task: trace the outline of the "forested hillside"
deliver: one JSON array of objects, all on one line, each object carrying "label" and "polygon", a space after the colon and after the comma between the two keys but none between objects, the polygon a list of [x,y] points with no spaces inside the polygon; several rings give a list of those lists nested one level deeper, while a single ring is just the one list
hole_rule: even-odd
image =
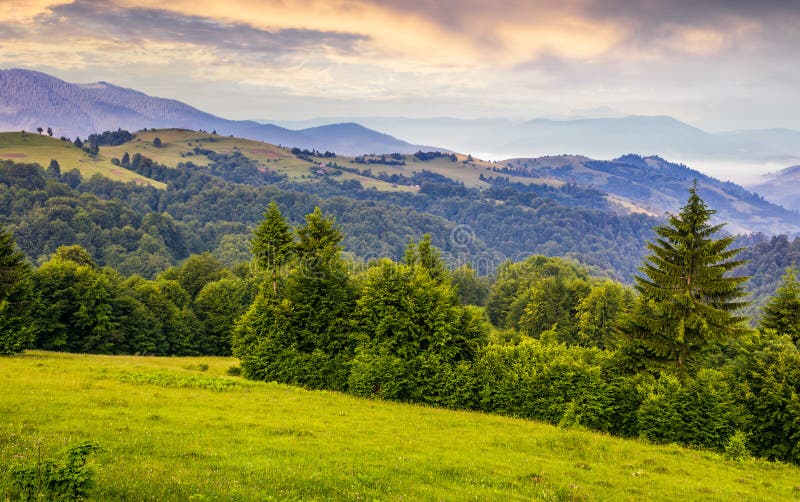
[{"label": "forested hillside", "polygon": [[5,208],[2,220],[13,227],[23,250],[36,260],[51,253],[60,245],[77,243],[85,247],[99,263],[150,276],[190,254],[214,250],[227,264],[245,256],[251,229],[270,200],[278,200],[286,209],[289,220],[295,222],[317,205],[336,217],[347,234],[346,249],[362,257],[401,256],[408,241],[429,232],[451,262],[471,263],[482,274],[491,274],[498,263],[506,259],[518,260],[532,253],[571,256],[603,273],[629,281],[655,219],[640,214],[618,215],[605,210],[602,194],[569,186],[494,184],[488,191],[471,188],[444,176],[422,170],[407,182],[417,185],[413,192],[394,191],[384,192],[366,188],[357,180],[323,176],[290,180],[242,155],[203,155],[204,165],[195,165],[192,158],[171,169],[139,154],[123,155],[119,165],[133,172],[166,183],[166,190],[115,182],[99,176],[85,180],[72,171],[47,174],[43,169],[7,161],[3,165]]},{"label": "forested hillside", "polygon": [[673,163],[656,156],[644,157],[636,155],[626,155],[610,161],[595,160],[579,156],[559,156],[534,159],[515,159],[502,162],[501,172],[536,178],[556,179],[575,183],[582,186],[590,186],[616,196],[658,216],[666,212],[674,212],[680,207],[688,183],[698,179],[701,194],[716,210],[715,221],[727,223],[729,232],[741,234],[763,232],[774,234],[786,233],[795,234],[800,232],[800,215],[796,212],[776,205],[766,200],[761,196],[731,182],[715,179],[685,165]]}]

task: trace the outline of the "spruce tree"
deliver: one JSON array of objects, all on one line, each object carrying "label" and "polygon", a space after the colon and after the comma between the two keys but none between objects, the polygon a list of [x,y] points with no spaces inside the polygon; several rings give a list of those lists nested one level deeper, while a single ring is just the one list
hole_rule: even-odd
[{"label": "spruce tree", "polygon": [[785,334],[790,335],[796,344],[800,343],[800,284],[797,279],[797,270],[791,266],[786,271],[781,284],[774,295],[764,307],[760,327],[774,330],[779,334]]},{"label": "spruce tree", "polygon": [[355,305],[356,292],[349,276],[346,262],[341,258],[341,245],[342,235],[332,219],[324,216],[318,207],[306,217],[305,225],[296,229],[299,240],[292,248],[296,255],[286,268],[286,276],[279,291],[262,288],[251,307],[238,322],[233,334],[233,354],[241,360],[243,373],[250,378],[278,381],[310,387],[342,390],[346,386],[353,346],[348,320]]},{"label": "spruce tree", "polygon": [[255,231],[251,246],[252,253],[258,267],[271,273],[273,293],[277,291],[277,277],[278,269],[290,258],[294,245],[294,241],[291,230],[280,212],[276,201],[271,201],[263,215],[265,217]]},{"label": "spruce tree", "polygon": [[334,219],[325,217],[319,207],[315,207],[314,211],[306,216],[306,224],[296,229],[299,240],[297,247],[300,258],[304,260],[320,260],[325,261],[338,254],[341,250],[341,243],[343,239],[343,235],[336,225]]},{"label": "spruce tree", "polygon": [[55,179],[59,179],[61,175],[60,165],[56,159],[51,159],[48,167],[46,172],[50,177]]},{"label": "spruce tree", "polygon": [[417,265],[427,270],[431,277],[440,283],[444,282],[450,278],[444,261],[441,256],[441,252],[431,244],[431,234],[424,234],[418,243],[411,242],[407,245],[403,261],[407,265],[412,266]]},{"label": "spruce tree", "polygon": [[735,237],[729,235],[715,240],[714,236],[725,224],[712,225],[709,220],[714,213],[697,194],[697,184],[695,180],[686,204],[677,215],[668,215],[667,224],[654,228],[658,237],[647,245],[651,253],[640,270],[644,275],[635,277],[635,286],[640,295],[638,306],[633,313],[628,331],[631,336],[643,349],[642,354],[652,362],[673,366],[680,376],[688,373],[687,363],[704,349],[737,334],[744,329],[741,325],[745,318],[733,313],[747,303],[740,300],[746,294],[742,287],[747,277],[732,277],[728,274],[745,262],[733,259],[742,249],[730,249]]}]

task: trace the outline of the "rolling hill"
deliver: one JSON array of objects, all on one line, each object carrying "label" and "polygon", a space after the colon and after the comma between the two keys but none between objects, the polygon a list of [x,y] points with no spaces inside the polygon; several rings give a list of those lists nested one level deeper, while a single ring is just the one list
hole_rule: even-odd
[{"label": "rolling hill", "polygon": [[34,130],[38,127],[52,127],[56,136],[76,137],[119,128],[131,130],[150,128],[181,128],[195,130],[216,131],[223,135],[230,135],[293,147],[332,151],[343,154],[382,153],[412,153],[420,147],[387,135],[351,124],[342,124],[306,130],[291,130],[271,124],[262,124],[257,122],[228,120],[202,111],[176,100],[159,98],[104,82],[85,84],[72,84],[40,72],[16,69],[0,70],[0,130]]},{"label": "rolling hill", "polygon": [[38,164],[46,168],[52,159],[57,160],[62,173],[74,169],[79,170],[82,176],[87,179],[94,175],[99,174],[114,180],[133,182],[158,188],[165,188],[165,183],[153,180],[124,168],[111,163],[110,158],[102,153],[94,156],[68,142],[34,133],[9,132],[0,134],[0,160],[11,160],[21,163],[33,163]]},{"label": "rolling hill", "polygon": [[386,117],[361,117],[339,117],[277,122],[285,127],[309,127],[351,121],[417,142],[433,143],[456,151],[469,152],[493,158],[549,156],[567,154],[580,154],[595,158],[613,158],[629,153],[661,156],[701,167],[703,171],[725,179],[748,180],[771,169],[800,162],[800,131],[784,129],[744,130],[721,132],[709,132],[667,116],[624,116],[620,117],[516,120],[498,118],[464,119],[446,117],[426,118]]},{"label": "rolling hill", "polygon": [[520,176],[541,177],[549,180],[554,179],[596,188],[648,213],[661,216],[664,212],[675,212],[684,204],[687,188],[695,178],[698,182],[700,194],[709,206],[716,210],[715,221],[727,223],[726,231],[733,233],[739,233],[794,234],[800,232],[800,215],[767,201],[761,196],[731,182],[718,180],[681,164],[669,162],[657,156],[643,157],[635,155],[626,155],[610,161],[601,161],[579,156],[559,156],[530,159],[513,159],[501,162],[502,170]]},{"label": "rolling hill", "polygon": [[[716,453],[673,446],[658,446],[575,429],[567,429],[519,419],[357,398],[333,392],[305,390],[273,383],[251,382],[226,374],[238,361],[231,358],[198,357],[194,358],[78,355],[34,351],[5,359],[0,367],[0,436],[4,439],[0,454],[0,464],[30,466],[67,445],[95,440],[102,449],[90,461],[96,476],[89,500],[400,500],[759,500],[768,501],[796,500],[800,488],[797,466],[753,460],[734,462]],[[0,499],[12,498],[4,468],[0,474]]]},{"label": "rolling hill", "polygon": [[[384,191],[418,191],[419,187],[410,180],[414,174],[426,171],[460,183],[467,187],[486,190],[502,182],[527,186],[542,185],[556,188],[569,184],[602,192],[607,202],[603,208],[617,214],[640,213],[660,217],[666,212],[676,212],[685,201],[686,191],[694,178],[699,181],[701,194],[710,206],[717,210],[716,221],[728,223],[727,231],[734,233],[794,234],[800,232],[800,215],[764,200],[761,196],[733,183],[720,181],[681,164],[672,163],[658,157],[623,156],[611,161],[597,160],[582,156],[559,156],[511,159],[498,162],[489,162],[461,154],[428,158],[405,154],[396,158],[397,162],[386,162],[386,156],[336,157],[324,158],[293,155],[290,150],[259,142],[230,138],[183,130],[140,131],[133,142],[101,150],[108,157],[119,157],[125,152],[142,154],[173,168],[178,162],[190,160],[196,164],[208,163],[206,157],[191,154],[197,146],[222,153],[238,152],[259,162],[263,168],[286,174],[293,181],[310,182],[329,177],[338,180],[356,180],[364,186]],[[158,135],[164,142],[160,148],[152,147],[152,141]],[[595,200],[586,200],[583,207],[598,208]],[[392,181],[393,176],[406,178]],[[573,202],[581,206],[581,199]]]},{"label": "rolling hill", "polygon": [[[337,181],[357,181],[362,187],[387,192],[418,192],[420,187],[413,179],[416,173],[428,172],[478,190],[487,190],[501,182],[528,186],[561,187],[567,184],[599,191],[606,198],[604,209],[617,214],[641,213],[657,217],[678,210],[685,199],[686,190],[694,178],[699,181],[701,194],[711,207],[717,209],[716,221],[728,223],[727,230],[733,233],[800,234],[800,215],[771,203],[759,195],[731,182],[723,182],[680,164],[671,163],[659,157],[624,156],[610,161],[595,160],[585,156],[559,156],[511,159],[499,162],[489,162],[460,154],[434,156],[427,158],[406,154],[397,156],[396,162],[387,162],[387,156],[312,156],[264,142],[182,129],[161,129],[137,131],[132,141],[116,146],[102,146],[97,156],[93,156],[67,142],[32,133],[0,133],[0,158],[47,165],[52,158],[58,160],[63,171],[76,168],[87,178],[94,174],[101,174],[112,179],[137,182],[163,188],[165,184],[111,163],[112,159],[121,159],[126,152],[131,156],[138,153],[166,166],[177,167],[182,161],[205,167],[211,163],[207,154],[238,155],[252,159],[261,170],[278,173],[295,182],[307,183],[329,179]],[[798,170],[788,169],[770,185],[762,186],[773,194],[784,193],[779,202],[790,203],[793,183],[790,179]],[[598,208],[596,199],[582,201],[577,197],[572,203],[589,208]],[[324,138],[332,131],[330,127],[311,128],[315,137]],[[354,138],[368,130],[352,123],[348,126]],[[153,146],[156,136],[162,141],[159,147]]]}]

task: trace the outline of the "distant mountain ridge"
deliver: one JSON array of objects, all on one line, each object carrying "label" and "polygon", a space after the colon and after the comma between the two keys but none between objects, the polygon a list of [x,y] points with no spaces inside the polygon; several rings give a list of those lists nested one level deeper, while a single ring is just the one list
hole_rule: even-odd
[{"label": "distant mountain ridge", "polygon": [[[752,178],[771,169],[800,163],[800,131],[784,129],[745,130],[711,133],[668,116],[644,116],[630,115],[621,117],[517,120],[497,118],[461,119],[446,117],[421,118],[385,117],[353,117],[319,118],[302,121],[282,121],[277,123],[289,127],[305,127],[343,121],[352,121],[410,140],[431,142],[456,151],[490,156],[495,159],[514,157],[532,157],[567,154],[579,154],[594,158],[615,158],[631,152],[647,155],[658,155],[694,165],[707,164],[705,171],[715,170],[714,176],[730,179],[737,175],[741,178]],[[746,172],[734,172],[734,168],[742,169],[742,165],[746,165]]]},{"label": "distant mountain ridge", "polygon": [[760,181],[748,187],[762,194],[768,199],[785,207],[793,210],[800,211],[800,165],[796,165],[782,170],[776,173],[763,176]]},{"label": "distant mountain ridge", "polygon": [[[600,190],[656,216],[660,216],[665,212],[676,213],[685,202],[687,190],[693,180],[697,179],[700,194],[709,206],[717,212],[712,219],[719,223],[727,223],[726,232],[738,233],[796,234],[800,232],[800,214],[770,202],[760,195],[732,182],[719,180],[683,165],[667,161],[657,156],[644,157],[630,154],[609,161],[592,159],[581,156],[558,156],[512,159],[500,162],[500,172],[533,178],[554,179]],[[794,174],[800,179],[800,168]]]},{"label": "distant mountain ridge", "polygon": [[330,125],[302,130],[293,130],[270,124],[263,124],[253,121],[240,121],[228,120],[202,111],[176,100],[152,97],[141,92],[102,82],[87,84],[72,84],[43,73],[26,70],[0,70],[0,130],[34,130],[38,127],[52,127],[56,136],[76,137],[121,128],[133,131],[148,128],[179,128],[210,131],[287,146],[334,152],[347,155],[370,153],[413,153],[423,147],[351,123]]}]

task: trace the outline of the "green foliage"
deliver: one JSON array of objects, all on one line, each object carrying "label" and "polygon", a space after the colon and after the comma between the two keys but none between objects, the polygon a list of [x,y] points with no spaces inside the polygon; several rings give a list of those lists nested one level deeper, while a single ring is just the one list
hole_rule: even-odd
[{"label": "green foliage", "polygon": [[98,451],[100,447],[94,442],[85,442],[68,447],[52,458],[37,459],[36,465],[28,466],[12,466],[11,471],[12,484],[20,500],[41,500],[64,501],[79,500],[86,497],[93,485],[94,477],[94,472],[87,464],[89,455]]},{"label": "green foliage", "polygon": [[428,273],[436,282],[444,282],[450,278],[439,250],[431,245],[431,234],[424,234],[422,238],[419,242],[415,243],[413,241],[408,244],[404,257],[404,263],[411,266],[416,265],[428,271]]},{"label": "green foliage", "polygon": [[206,284],[219,280],[224,274],[224,267],[214,256],[209,253],[202,253],[204,254],[190,256],[178,269],[176,278],[181,287],[188,293],[190,298],[194,299]]},{"label": "green foliage", "polygon": [[560,275],[543,278],[531,285],[530,290],[526,293],[527,301],[519,321],[519,328],[524,334],[536,338],[540,337],[546,331],[553,330],[557,341],[573,345],[578,344],[580,340],[577,333],[577,311],[579,303],[590,291],[589,281],[579,278],[566,280]]},{"label": "green foliage", "polygon": [[562,422],[571,425],[579,425],[600,430],[609,430],[612,426],[608,419],[611,403],[612,390],[604,375],[602,367],[608,355],[596,349],[587,349],[556,344],[546,344],[534,339],[527,339],[514,346],[490,345],[477,357],[474,368],[480,402],[478,409],[547,421],[554,424]]},{"label": "green foliage", "polygon": [[289,226],[281,214],[276,202],[272,201],[265,211],[261,222],[255,231],[251,246],[252,254],[257,265],[264,270],[276,271],[291,256],[294,245],[294,240]]},{"label": "green foliage", "polygon": [[52,260],[66,261],[70,261],[79,265],[93,267],[97,267],[91,256],[84,248],[79,245],[71,245],[69,246],[60,246],[52,256]]},{"label": "green foliage", "polygon": [[256,293],[256,287],[253,281],[238,278],[226,277],[214,282],[206,284],[194,300],[194,310],[198,319],[204,325],[205,337],[209,346],[201,353],[217,355],[231,355],[231,341],[235,324],[252,303]]},{"label": "green foliage", "polygon": [[750,452],[747,445],[748,438],[744,432],[737,430],[728,440],[725,445],[725,457],[731,460],[739,462],[751,459]]},{"label": "green foliage", "polygon": [[789,335],[796,344],[800,344],[800,284],[797,280],[797,270],[791,267],[786,270],[782,283],[778,288],[774,296],[768,301],[763,310],[763,315],[760,321],[760,328],[774,330],[779,334]]},{"label": "green foliage", "polygon": [[360,395],[375,395],[390,399],[440,403],[449,399],[443,393],[442,378],[450,373],[458,362],[471,360],[487,341],[488,330],[483,313],[476,309],[459,306],[454,288],[447,282],[443,282],[438,268],[431,269],[420,264],[406,265],[383,259],[367,271],[353,317],[354,326],[359,342],[349,381],[351,391]]},{"label": "green foliage", "polygon": [[115,335],[119,319],[115,318],[113,301],[115,296],[114,284],[105,273],[89,265],[81,265],[73,261],[65,261],[55,257],[38,269],[34,275],[34,286],[40,297],[35,311],[38,327],[37,347],[74,352],[115,353]]},{"label": "green foliage", "polygon": [[575,341],[575,310],[580,299],[589,292],[589,277],[586,270],[562,259],[539,256],[532,256],[521,262],[501,264],[497,272],[498,278],[490,292],[487,304],[487,314],[494,325],[501,328],[522,328],[524,332],[532,336],[537,336],[556,325],[560,326],[557,330],[563,341]]},{"label": "green foliage", "polygon": [[640,436],[651,441],[661,443],[678,443],[722,451],[730,438],[743,423],[743,411],[737,404],[729,382],[724,375],[714,370],[703,370],[693,378],[682,381],[673,375],[662,373],[658,378],[640,385],[639,390],[643,397],[643,401],[637,412],[638,432]]},{"label": "green foliage", "polygon": [[713,344],[726,340],[742,332],[741,324],[745,319],[732,313],[746,304],[739,299],[745,295],[742,285],[746,277],[731,277],[727,274],[744,263],[733,259],[739,253],[740,249],[729,249],[735,237],[712,238],[724,225],[710,225],[709,220],[714,211],[708,208],[698,195],[695,184],[690,190],[689,199],[678,215],[669,215],[668,224],[656,228],[657,238],[647,246],[651,252],[642,268],[643,276],[636,276],[636,288],[641,294],[640,306],[634,312],[627,330],[633,342],[644,347],[651,361],[670,366],[682,376],[689,372],[687,365],[692,358]]},{"label": "green foliage", "polygon": [[0,226],[0,355],[19,353],[31,345],[34,337],[33,323],[29,316],[33,295],[31,276],[31,270],[23,255],[17,248],[13,236],[4,228]]},{"label": "green foliage", "polygon": [[305,216],[305,224],[295,229],[299,239],[296,246],[297,252],[301,261],[318,261],[317,265],[322,265],[325,260],[336,258],[341,251],[342,233],[336,226],[333,218],[325,217],[319,207],[315,207],[313,212]]},{"label": "green foliage", "polygon": [[748,445],[753,453],[759,456],[796,463],[800,462],[800,351],[788,335],[778,335],[773,331],[768,330],[743,338],[737,345],[738,353],[732,364],[732,379],[738,388],[737,397],[740,403],[748,412]]},{"label": "green foliage", "polygon": [[577,334],[576,344],[584,346],[592,346],[609,349],[615,349],[618,345],[622,320],[628,314],[634,303],[634,296],[631,290],[618,283],[611,281],[604,281],[593,284],[589,293],[580,300],[576,308]]},{"label": "green foliage", "polygon": [[484,306],[488,298],[490,286],[489,278],[485,277],[478,277],[474,269],[468,264],[463,264],[451,272],[451,279],[453,284],[457,291],[461,305],[467,305]]},{"label": "green foliage", "polygon": [[240,320],[234,332],[233,353],[242,360],[242,368],[245,375],[255,379],[274,380],[317,388],[343,389],[346,385],[349,361],[354,349],[347,322],[355,302],[355,291],[341,254],[340,244],[342,237],[333,220],[325,217],[317,207],[306,219],[306,224],[296,229],[299,240],[297,247],[300,260],[288,273],[280,288],[275,283],[270,287],[262,286],[253,304]]}]

